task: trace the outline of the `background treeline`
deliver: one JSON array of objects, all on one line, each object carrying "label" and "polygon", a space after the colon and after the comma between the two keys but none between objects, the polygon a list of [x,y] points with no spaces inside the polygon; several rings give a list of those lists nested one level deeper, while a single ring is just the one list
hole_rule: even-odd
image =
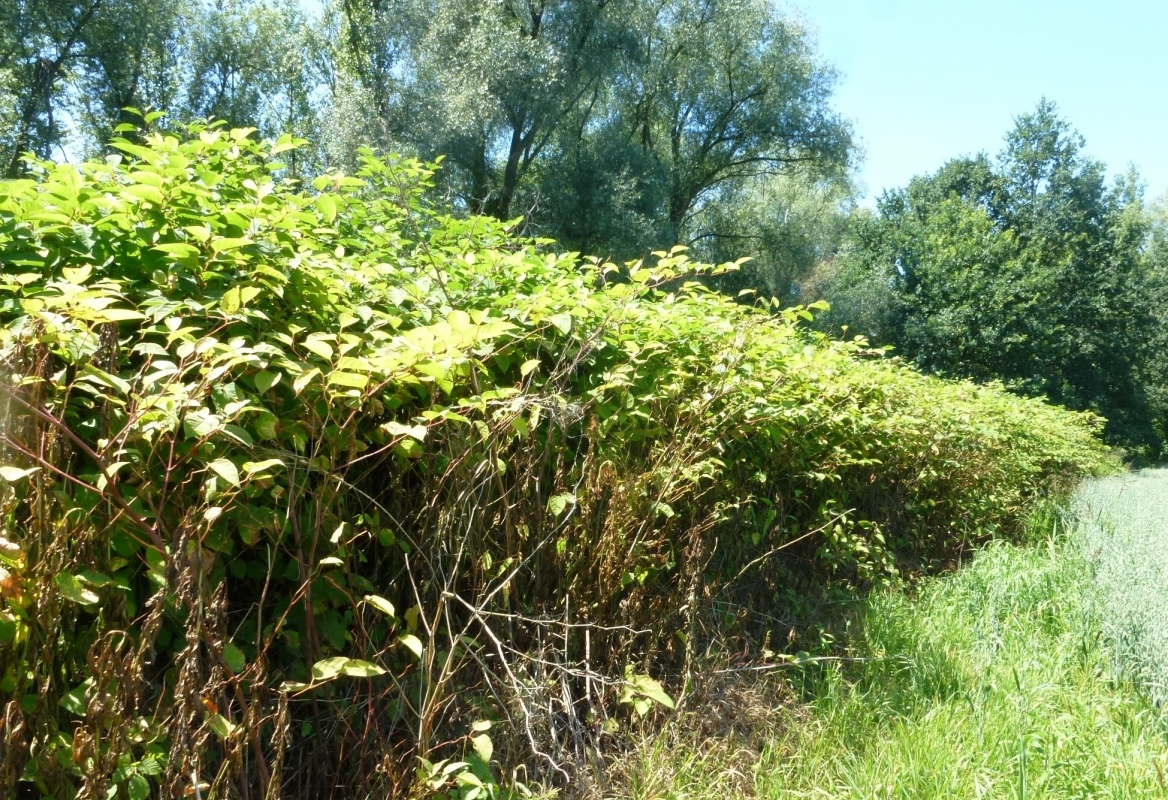
[{"label": "background treeline", "polygon": [[163,108],[176,120],[216,116],[234,126],[253,125],[266,135],[292,133],[316,144],[298,155],[292,171],[308,176],[328,165],[355,164],[356,149],[366,145],[428,158],[444,157],[443,187],[465,211],[526,220],[529,230],[582,252],[627,259],[683,242],[714,260],[753,254],[778,272],[766,284],[789,294],[791,265],[806,267],[818,257],[820,242],[808,237],[807,224],[848,203],[847,170],[853,155],[850,128],[828,104],[835,73],[819,59],[801,20],[781,15],[769,0],[338,0],[309,17],[301,4],[242,0],[190,4],[169,0],[91,0],[83,4],[30,0],[0,5],[0,85],[8,90],[0,114],[0,151],[11,175],[20,171],[19,153],[28,149],[43,157],[99,151],[129,107]]},{"label": "background treeline", "polygon": [[913,179],[906,188],[885,193],[873,214],[854,215],[849,242],[839,258],[808,280],[804,291],[831,298],[834,308],[824,321],[888,343],[926,372],[1000,381],[1020,393],[1045,396],[1071,408],[1091,408],[1108,417],[1108,438],[1151,455],[1158,454],[1168,421],[1164,340],[1166,255],[1163,207],[1146,208],[1135,171],[1109,184],[1105,165],[1084,155],[1082,137],[1044,100],[1034,112],[1020,116],[996,159],[983,155],[954,159],[933,174]]}]

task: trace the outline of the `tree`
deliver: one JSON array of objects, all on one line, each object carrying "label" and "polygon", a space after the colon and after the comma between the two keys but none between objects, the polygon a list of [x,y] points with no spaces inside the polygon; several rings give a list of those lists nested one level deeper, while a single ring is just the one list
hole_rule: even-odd
[{"label": "tree", "polygon": [[665,216],[670,244],[685,243],[688,224],[715,192],[729,184],[800,169],[811,175],[839,174],[846,168],[852,145],[849,126],[828,105],[836,74],[817,60],[809,35],[795,20],[783,16],[767,0],[657,0],[642,5],[635,60],[618,89],[617,123],[649,156],[666,188]]},{"label": "tree", "polygon": [[5,0],[0,6],[0,72],[5,84],[3,117],[8,124],[0,135],[0,146],[7,175],[14,176],[21,171],[21,155],[29,151],[46,158],[52,156],[64,138],[60,116],[63,88],[69,69],[80,57],[94,20],[102,10],[104,0],[86,0],[76,3],[59,0]]},{"label": "tree", "polygon": [[697,231],[692,222],[716,197],[749,191],[750,181],[801,172],[809,182],[845,172],[851,152],[850,129],[828,105],[835,74],[816,58],[812,39],[796,20],[783,16],[765,0],[343,0],[347,53],[342,60],[361,82],[369,105],[384,117],[385,141],[429,157],[444,155],[454,191],[468,209],[504,218],[523,215],[532,229],[586,252],[632,258],[661,247],[724,236],[706,219]]},{"label": "tree", "polygon": [[[1131,178],[1108,188],[1103,165],[1082,155],[1083,140],[1046,100],[1034,112],[1018,118],[996,163],[983,156],[952,161],[934,175],[914,179],[907,188],[883,196],[877,215],[859,224],[834,285],[840,301],[831,321],[848,321],[863,299],[866,313],[854,315],[864,333],[892,345],[926,371],[981,380],[999,379],[1019,392],[1044,396],[1069,407],[1095,410],[1109,418],[1108,434],[1117,442],[1152,448],[1158,447],[1147,397],[1141,344],[1150,335],[1151,323],[1141,249],[1146,235],[1138,189]],[[886,296],[874,299],[863,297],[868,291]]]},{"label": "tree", "polygon": [[65,105],[86,144],[96,146],[109,140],[118,124],[139,122],[126,108],[175,109],[182,86],[184,31],[197,13],[178,0],[103,0],[102,7],[89,24],[77,66],[71,73]]},{"label": "tree", "polygon": [[815,178],[797,172],[792,174],[768,175],[746,181],[729,183],[692,217],[687,238],[695,255],[703,260],[718,263],[749,258],[740,271],[725,276],[720,283],[722,289],[732,294],[748,289],[756,291],[761,297],[789,305],[802,301],[800,287],[821,263],[830,263],[845,242],[854,212],[854,189],[847,179]]},{"label": "tree", "polygon": [[562,126],[590,104],[611,74],[629,0],[388,0],[344,0],[348,53],[347,61],[386,121],[385,130],[428,156],[445,155],[463,201],[473,210],[504,219],[512,215],[512,204],[520,183]]}]

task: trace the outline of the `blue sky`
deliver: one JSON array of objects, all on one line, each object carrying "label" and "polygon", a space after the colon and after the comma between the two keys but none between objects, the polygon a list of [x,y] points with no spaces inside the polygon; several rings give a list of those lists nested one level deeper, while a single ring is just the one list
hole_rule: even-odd
[{"label": "blue sky", "polygon": [[997,153],[1016,115],[1031,110],[1043,95],[1057,103],[1061,112],[1086,139],[1086,154],[1105,162],[1114,175],[1134,163],[1146,183],[1149,200],[1168,192],[1168,3],[1143,1],[1025,0],[806,0],[790,5],[818,31],[819,53],[841,72],[834,105],[853,122],[867,155],[859,173],[871,199],[885,189],[903,186],[913,175],[934,171],[950,158],[982,151]]}]

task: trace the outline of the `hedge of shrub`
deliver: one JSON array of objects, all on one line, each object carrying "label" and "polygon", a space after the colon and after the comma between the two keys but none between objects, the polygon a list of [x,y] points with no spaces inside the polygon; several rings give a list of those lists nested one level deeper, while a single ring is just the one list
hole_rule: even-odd
[{"label": "hedge of shrub", "polygon": [[667,710],[694,688],[708,650],[729,628],[764,630],[767,609],[814,582],[862,588],[1016,530],[1032,497],[1110,467],[1097,420],[991,388],[926,378],[859,342],[830,341],[801,327],[810,311],[759,308],[704,290],[700,278],[736,267],[692,264],[681,250],[622,266],[560,253],[491,219],[460,217],[433,196],[433,166],[367,154],[357,175],[326,174],[307,186],[286,178],[280,156],[298,141],[257,142],[250,131],[198,124],[176,132],[134,132],[110,144],[115,156],[76,165],[30,162],[28,178],[0,183],[1,462],[0,795],[67,797],[387,797],[425,790],[465,798],[500,796],[539,785],[581,786],[603,770],[603,750],[641,716]]}]

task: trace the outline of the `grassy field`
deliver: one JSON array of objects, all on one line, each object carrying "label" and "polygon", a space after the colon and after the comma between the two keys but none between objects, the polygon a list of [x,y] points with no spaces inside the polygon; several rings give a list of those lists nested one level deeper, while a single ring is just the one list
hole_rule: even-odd
[{"label": "grassy field", "polygon": [[790,675],[790,687],[801,701],[790,703],[764,746],[749,755],[725,745],[651,748],[633,771],[629,797],[726,797],[744,793],[767,798],[1138,798],[1167,797],[1168,743],[1164,719],[1143,687],[1162,698],[1168,672],[1168,549],[1161,544],[1168,514],[1168,472],[1092,481],[1080,492],[1075,507],[1084,520],[1067,531],[1051,517],[1042,522],[1033,547],[992,543],[969,566],[921,585],[912,597],[900,590],[874,596],[860,612],[845,661],[827,661]]},{"label": "grassy field", "polygon": [[1115,655],[1117,670],[1135,679],[1159,706],[1168,700],[1168,529],[1168,470],[1147,470],[1134,475],[1088,481],[1078,496],[1075,510],[1080,521],[1079,531],[1094,569],[1095,613]]}]

